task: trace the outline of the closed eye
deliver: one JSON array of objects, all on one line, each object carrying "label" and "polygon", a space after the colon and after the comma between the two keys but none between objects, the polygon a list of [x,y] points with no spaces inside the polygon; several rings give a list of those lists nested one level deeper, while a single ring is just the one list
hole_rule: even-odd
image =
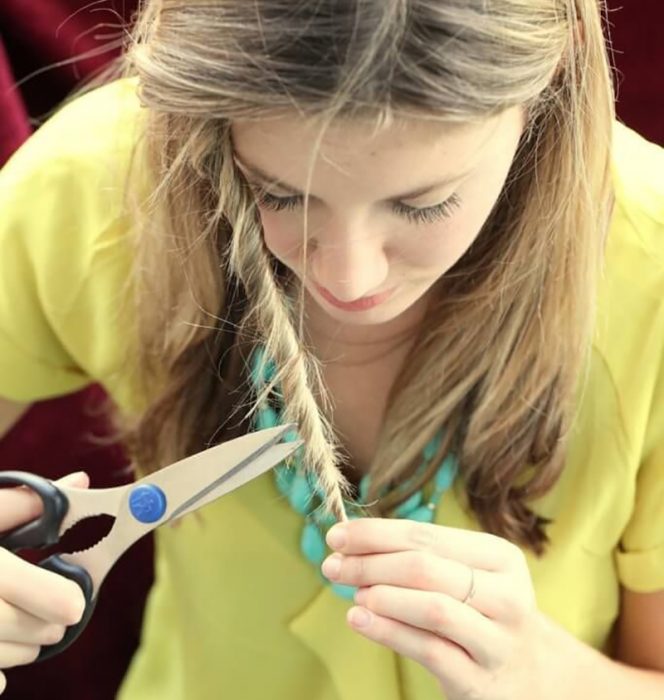
[{"label": "closed eye", "polygon": [[[426,223],[432,223],[442,218],[449,218],[453,216],[454,209],[461,206],[462,201],[458,194],[454,193],[442,203],[424,208],[416,208],[397,202],[393,203],[393,210],[396,214],[404,217],[413,223],[419,224]],[[291,210],[303,204],[303,195],[297,195],[285,197],[278,197],[268,192],[258,184],[252,183],[259,204],[272,211]]]}]

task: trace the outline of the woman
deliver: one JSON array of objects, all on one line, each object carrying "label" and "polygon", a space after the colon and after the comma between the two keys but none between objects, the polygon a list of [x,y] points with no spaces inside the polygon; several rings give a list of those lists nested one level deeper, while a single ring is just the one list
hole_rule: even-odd
[{"label": "woman", "polygon": [[[664,638],[655,621],[664,609],[661,359],[664,337],[662,251],[664,186],[662,151],[615,121],[610,75],[597,3],[591,0],[316,3],[147,1],[125,59],[124,77],[75,100],[39,130],[3,170],[2,281],[0,395],[19,404],[101,381],[115,400],[119,429],[141,474],[256,427],[294,419],[306,444],[295,465],[281,467],[156,536],[156,582],[147,604],[142,642],[118,697],[130,698],[463,698],[660,697],[664,687]],[[5,584],[4,667],[31,662],[45,638],[77,620],[77,592],[56,576],[48,581],[54,613],[37,613],[37,573],[5,555],[5,580],[22,580],[20,595]]]}]

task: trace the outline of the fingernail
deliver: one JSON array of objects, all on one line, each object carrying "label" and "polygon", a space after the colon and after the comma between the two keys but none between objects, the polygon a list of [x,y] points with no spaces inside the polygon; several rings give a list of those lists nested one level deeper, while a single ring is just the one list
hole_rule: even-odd
[{"label": "fingernail", "polygon": [[340,572],[342,560],[341,556],[337,554],[333,554],[324,561],[322,565],[322,570],[324,575],[328,578],[336,578]]},{"label": "fingernail", "polygon": [[367,590],[362,588],[357,590],[354,596],[354,602],[359,605],[363,605],[366,601],[367,594]]},{"label": "fingernail", "polygon": [[344,547],[347,541],[347,535],[345,526],[337,524],[328,531],[326,538],[327,544],[333,549],[340,549]]},{"label": "fingernail", "polygon": [[352,625],[356,627],[364,627],[368,626],[371,620],[371,614],[364,608],[358,607],[354,607],[349,612],[349,619]]}]

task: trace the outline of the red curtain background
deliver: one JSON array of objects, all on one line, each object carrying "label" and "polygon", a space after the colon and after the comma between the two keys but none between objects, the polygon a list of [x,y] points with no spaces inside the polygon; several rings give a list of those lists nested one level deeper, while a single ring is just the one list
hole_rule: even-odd
[{"label": "red curtain background", "polygon": [[[40,119],[53,109],[82,78],[100,70],[117,51],[122,39],[122,22],[129,22],[136,5],[135,0],[1,0],[0,7],[0,161],[1,165],[32,131]],[[34,666],[10,669],[6,700],[34,700],[46,695],[69,700],[111,700],[138,643],[144,599],[152,580],[152,541],[144,537],[117,564],[102,587],[96,612],[82,637],[67,651],[53,659]],[[95,488],[125,484],[126,459],[120,446],[98,444],[108,429],[98,407],[105,396],[101,387],[94,385],[78,393],[33,405],[0,444],[0,467],[33,471],[54,478],[76,470],[87,470]],[[664,21],[664,4],[659,0],[641,0],[637,4],[608,0],[608,28],[614,51],[619,117],[649,139],[664,145],[664,44],[660,37]],[[109,529],[108,519],[77,527],[63,543],[71,550],[90,545]]]}]

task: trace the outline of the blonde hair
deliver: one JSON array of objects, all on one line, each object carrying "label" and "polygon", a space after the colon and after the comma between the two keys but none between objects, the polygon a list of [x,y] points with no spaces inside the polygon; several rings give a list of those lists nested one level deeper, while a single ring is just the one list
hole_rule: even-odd
[{"label": "blonde hair", "polygon": [[[291,0],[204,0],[147,0],[124,58],[124,75],[138,75],[140,100],[149,109],[145,136],[149,163],[156,183],[149,214],[141,218],[136,260],[140,338],[138,372],[147,399],[145,411],[124,425],[124,436],[139,469],[144,473],[246,430],[250,411],[237,419],[239,410],[257,404],[247,381],[247,353],[259,341],[275,361],[288,419],[296,421],[305,443],[304,463],[322,477],[328,509],[341,518],[350,489],[342,471],[339,444],[329,422],[319,364],[302,340],[292,275],[271,256],[264,243],[256,203],[240,171],[234,166],[230,127],[234,119],[262,119],[292,110],[326,128],[335,118],[373,119],[376,131],[407,115],[449,122],[479,122],[517,104],[527,107],[528,123],[502,193],[472,247],[439,282],[439,294],[428,312],[408,362],[392,387],[372,468],[372,497],[391,487],[369,512],[383,516],[429,480],[450,449],[457,455],[469,505],[485,529],[542,554],[548,541],[542,520],[525,503],[549,490],[560,476],[592,337],[595,297],[612,202],[609,163],[614,104],[610,68],[602,30],[601,4],[593,0],[386,0],[299,2]],[[445,437],[433,462],[408,491],[393,488],[415,473],[423,446],[443,427]]]}]

